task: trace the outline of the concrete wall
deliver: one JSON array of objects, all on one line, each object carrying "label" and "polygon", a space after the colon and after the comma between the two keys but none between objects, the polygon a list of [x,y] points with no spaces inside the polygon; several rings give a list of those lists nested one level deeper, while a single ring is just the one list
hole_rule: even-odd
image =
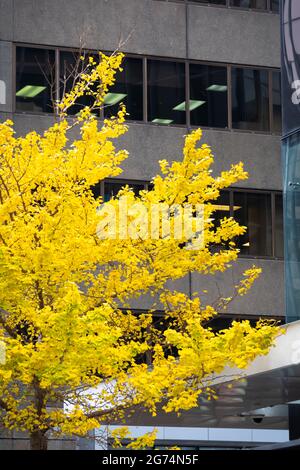
[{"label": "concrete wall", "polygon": [[241,64],[256,65],[271,67],[280,67],[280,42],[279,15],[273,15],[268,13],[244,11],[235,9],[213,8],[205,6],[190,5],[188,11],[188,49],[190,58],[200,60],[209,60]]},{"label": "concrete wall", "polygon": [[126,40],[122,49],[130,52],[177,57],[185,57],[185,5],[178,4],[156,2],[151,0],[64,0],[14,0],[14,40],[41,44],[79,47],[81,39],[86,47],[113,50]]},{"label": "concrete wall", "polygon": [[[204,129],[203,133],[202,142],[210,145],[215,156],[214,173],[217,174],[224,170],[229,169],[231,164],[243,161],[249,176],[248,180],[237,183],[238,187],[282,190],[280,142],[280,137],[275,135],[267,135],[234,131],[220,131]],[[124,171],[122,177],[129,179],[151,180],[159,170],[158,161],[165,158],[170,161],[182,159],[182,149],[184,142],[184,137],[187,131],[184,127],[170,127],[131,123],[128,131],[116,144],[118,148],[126,148],[130,154],[129,158],[122,165]],[[15,129],[19,135],[34,129],[41,132],[49,126],[53,120],[51,116],[43,115],[23,114],[14,114]],[[3,118],[10,115],[2,114]]]},{"label": "concrete wall", "polygon": [[222,313],[235,314],[242,314],[261,317],[266,316],[284,316],[284,270],[283,261],[260,259],[252,259],[240,258],[233,264],[233,268],[223,273],[217,273],[213,276],[202,276],[195,274],[192,275],[192,292],[198,291],[200,292],[204,289],[208,289],[208,294],[203,296],[205,303],[209,304],[217,300],[220,296],[225,298],[231,296],[235,287],[243,277],[243,272],[247,269],[251,268],[254,264],[262,269],[262,273],[249,292],[243,297],[238,297],[228,305],[227,309]]},{"label": "concrete wall", "polygon": [[[26,433],[22,432],[0,430],[0,450],[30,450],[30,443]],[[48,444],[48,450],[75,450],[77,445],[77,438],[66,438],[56,439],[50,438]]]},{"label": "concrete wall", "polygon": [[[12,42],[0,41],[0,79],[2,83],[2,88],[0,96],[0,112],[5,111],[10,112],[13,108],[13,89],[12,91],[13,83],[12,77],[13,51],[13,47]],[[0,12],[1,10],[1,4],[0,6]]]},{"label": "concrete wall", "polygon": [[[13,0],[0,0],[1,17],[0,22],[0,39],[40,44],[78,47],[83,40],[85,47],[113,50],[124,40],[123,49],[130,52],[175,57],[186,57],[187,48],[190,58],[202,60],[224,61],[247,64],[280,67],[279,17],[268,13],[241,11],[233,9],[213,8],[202,5],[188,5],[187,16],[184,4],[149,0],[64,0]],[[188,28],[188,49],[186,46],[186,15]]]}]

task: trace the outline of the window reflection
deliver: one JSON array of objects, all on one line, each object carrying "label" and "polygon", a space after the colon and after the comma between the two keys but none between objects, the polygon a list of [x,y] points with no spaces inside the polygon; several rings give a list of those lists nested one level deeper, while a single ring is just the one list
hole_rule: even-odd
[{"label": "window reflection", "polygon": [[274,12],[279,12],[279,4],[280,0],[271,0],[271,10]]},{"label": "window reflection", "polygon": [[115,196],[117,196],[118,192],[127,185],[132,189],[135,195],[138,196],[140,191],[144,190],[145,188],[145,184],[143,183],[137,183],[128,181],[118,182],[111,181],[109,182],[105,182],[104,185],[104,202],[106,202],[113,198]]},{"label": "window reflection", "polygon": [[[251,131],[270,131],[270,110],[273,114],[271,132],[281,132],[281,104],[280,71],[272,71],[272,90],[269,90],[269,70],[253,69],[246,67],[232,67],[232,87],[228,89],[227,76],[228,66],[210,65],[199,63],[189,63],[190,79],[189,83],[190,95],[189,109],[191,126],[228,128],[228,100],[232,101],[232,128]],[[123,62],[123,71],[117,74],[117,81],[109,91],[105,99],[104,115],[108,117],[116,114],[121,102],[125,103],[129,120],[143,121],[143,92],[146,85],[148,92],[148,122],[164,125],[186,123],[185,78],[185,64],[181,62],[166,61],[153,59],[148,61],[146,78],[143,73],[143,58],[127,58]],[[87,54],[86,61],[79,61],[79,51],[59,51],[59,79],[56,83],[55,50],[24,47],[17,47],[16,76],[16,107],[17,111],[42,112],[53,112],[52,99],[56,98],[55,93],[58,88],[61,96],[72,88],[75,73],[84,70],[89,55],[94,55],[97,62],[99,54]],[[75,104],[66,112],[71,115],[76,115],[85,106],[93,104],[93,97],[85,95],[77,99]],[[272,91],[272,110],[269,109],[269,91]],[[99,117],[101,111],[97,109],[93,113]],[[144,78],[148,83],[143,83]]]},{"label": "window reflection", "polygon": [[227,97],[227,71],[226,67],[222,67],[194,64],[190,64],[190,108],[191,124],[210,127],[227,127],[228,122]]},{"label": "window reflection", "polygon": [[[229,191],[224,190],[220,191],[220,195],[218,199],[214,201],[211,201],[214,207],[214,211],[211,216],[214,228],[216,231],[220,225],[222,220],[231,216],[230,195]],[[219,244],[215,244],[210,247],[212,253],[218,252],[222,249],[229,249],[228,241],[224,241]]]},{"label": "window reflection", "polygon": [[282,128],[282,124],[281,103],[281,76],[280,72],[273,72],[272,75],[272,89],[273,111],[273,131],[277,132],[281,132]]},{"label": "window reflection", "polygon": [[148,60],[147,75],[148,73],[148,121],[159,124],[185,124],[186,120],[185,85],[185,64],[176,62],[155,60]]},{"label": "window reflection", "polygon": [[55,98],[55,72],[54,68],[55,60],[55,52],[52,50],[23,47],[16,47],[16,109],[19,111],[46,112],[50,113],[53,109],[52,103]]},{"label": "window reflection", "polygon": [[221,220],[225,218],[229,218],[231,213],[230,206],[230,192],[225,190],[224,190],[220,192],[220,196],[217,200],[212,202],[214,206],[215,211],[214,211],[212,216],[214,220],[214,224],[215,228],[219,228]]},{"label": "window reflection", "polygon": [[259,9],[267,10],[267,0],[230,0],[230,5],[232,6],[244,8]]},{"label": "window reflection", "polygon": [[284,257],[283,230],[283,199],[282,195],[278,194],[276,195],[275,196],[275,257],[282,258]]},{"label": "window reflection", "polygon": [[232,122],[233,128],[239,129],[263,131],[269,131],[269,101],[268,78],[268,72],[265,70],[246,68],[242,68],[232,67]]},{"label": "window reflection", "polygon": [[234,212],[234,218],[238,221],[240,225],[248,227],[246,233],[238,238],[237,243],[241,254],[259,256],[272,256],[272,227],[271,204],[271,195],[262,193],[258,194],[254,193],[234,192],[234,205],[236,209]]},{"label": "window reflection", "polygon": [[[92,54],[88,54],[85,60],[81,60],[79,52],[67,51],[60,51],[60,94],[61,98],[65,95],[63,94],[70,92],[73,86],[75,76],[84,71],[84,70],[87,65],[89,56],[92,56]],[[84,107],[92,105],[93,101],[93,97],[85,95],[76,99],[76,103],[67,110],[67,114],[71,115],[75,115],[81,111]],[[95,110],[94,113],[99,117],[99,110]],[[95,55],[95,59],[98,63],[99,57]]]},{"label": "window reflection", "polygon": [[215,5],[226,5],[226,0],[190,0],[196,3],[212,4]]},{"label": "window reflection", "polygon": [[143,72],[142,59],[130,58],[125,58],[122,64],[122,71],[117,73],[115,85],[110,88],[105,100],[105,116],[115,116],[118,111],[121,102],[126,105],[126,111],[128,114],[128,119],[140,121],[143,120]]}]

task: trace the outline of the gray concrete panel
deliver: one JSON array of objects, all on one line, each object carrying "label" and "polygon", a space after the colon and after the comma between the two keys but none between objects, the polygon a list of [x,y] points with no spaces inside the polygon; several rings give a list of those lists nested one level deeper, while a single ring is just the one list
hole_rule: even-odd
[{"label": "gray concrete panel", "polygon": [[85,47],[103,50],[113,50],[118,47],[120,42],[127,41],[121,49],[128,52],[141,53],[178,57],[185,57],[185,9],[184,5],[173,3],[156,2],[152,0],[64,0],[15,0],[14,28],[15,40],[40,44],[78,47],[81,39]]},{"label": "gray concrete panel", "polygon": [[13,37],[13,0],[0,0],[0,40],[12,41]]},{"label": "gray concrete panel", "polygon": [[[13,81],[12,76],[13,64],[13,47],[11,42],[0,41],[0,112],[12,112],[12,89]],[[0,7],[1,10],[1,4]]]},{"label": "gray concrete panel", "polygon": [[255,65],[275,67],[280,67],[280,38],[279,15],[257,12],[252,12],[233,9],[219,8],[213,8],[205,6],[194,5],[190,5],[188,13],[188,33],[189,57],[193,59]]},{"label": "gray concrete panel", "polygon": [[[201,143],[209,143],[215,156],[214,169],[215,174],[230,168],[231,164],[242,161],[249,176],[247,180],[240,182],[235,186],[253,188],[276,189],[280,190],[282,186],[280,136],[210,130],[204,130]],[[124,171],[123,178],[150,179],[159,171],[158,160],[165,159],[170,161],[182,159],[182,149],[186,132],[185,128],[145,125],[131,125],[128,132],[119,142],[130,152],[130,156],[123,164]]]},{"label": "gray concrete panel", "polygon": [[[215,156],[214,173],[217,174],[221,171],[229,169],[231,164],[242,161],[249,174],[248,180],[237,183],[237,187],[271,189],[280,190],[282,187],[280,137],[273,135],[255,134],[243,132],[235,132],[211,130],[204,130],[201,143],[207,143],[211,146]],[[141,124],[129,124],[129,131],[116,142],[117,148],[126,148],[129,152],[129,158],[121,164],[124,170],[120,177],[130,179],[151,180],[159,170],[158,161],[162,159],[173,160],[178,160],[182,158],[182,149],[184,142],[184,136],[187,132],[184,127],[169,127]],[[52,123],[52,117],[45,115],[15,114],[14,118],[16,131],[21,134],[34,129],[40,132]]]},{"label": "gray concrete panel", "polygon": [[209,130],[204,130],[202,140],[210,145],[215,156],[215,162],[214,167],[215,173],[228,169],[231,164],[242,161],[249,176],[247,180],[237,183],[236,186],[258,189],[271,189],[282,190],[281,151],[281,143],[280,136],[274,135],[260,134],[241,132],[229,132]]},{"label": "gray concrete panel", "polygon": [[262,273],[259,279],[257,279],[252,288],[245,296],[239,296],[231,303],[223,313],[234,314],[262,316],[266,315],[277,316],[284,316],[284,283],[283,272],[284,268],[283,261],[258,259],[246,259],[240,258],[233,264],[233,268],[228,270],[223,273],[217,273],[213,276],[204,276],[197,274],[192,274],[192,292],[201,291],[206,288],[209,293],[202,295],[205,303],[210,304],[215,301],[220,297],[228,297],[232,295],[234,288],[242,277],[242,273],[254,265],[262,268]]}]

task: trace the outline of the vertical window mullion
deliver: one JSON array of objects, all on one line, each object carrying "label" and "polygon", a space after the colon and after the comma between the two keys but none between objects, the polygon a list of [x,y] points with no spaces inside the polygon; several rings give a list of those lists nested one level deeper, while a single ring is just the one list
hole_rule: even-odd
[{"label": "vertical window mullion", "polygon": [[147,84],[148,86],[147,79],[147,59],[145,56],[143,59],[143,121],[146,122],[148,121],[148,89]]},{"label": "vertical window mullion", "polygon": [[229,192],[229,196],[230,212],[230,217],[234,218],[234,193],[233,189],[230,189]]},{"label": "vertical window mullion", "polygon": [[185,90],[186,114],[186,125],[188,130],[189,130],[191,126],[190,123],[191,122],[190,117],[190,83],[189,64],[187,60],[185,62]]},{"label": "vertical window mullion", "polygon": [[228,95],[227,94],[228,110],[228,129],[232,130],[232,69],[231,65],[228,65],[227,68],[227,81],[228,87],[227,91]]},{"label": "vertical window mullion", "polygon": [[12,108],[12,112],[15,113],[16,111],[16,88],[17,72],[16,53],[16,45],[13,45],[12,52],[13,56],[12,69],[12,74],[13,80],[12,89],[13,97]]},{"label": "vertical window mullion", "polygon": [[58,110],[57,109],[57,104],[60,100],[60,52],[58,48],[56,48],[55,51],[55,94],[54,92],[56,102],[55,104],[54,113],[56,114]]},{"label": "vertical window mullion", "polygon": [[268,85],[269,95],[269,115],[270,127],[270,131],[271,133],[274,132],[273,115],[273,72],[270,70],[268,74],[269,81]]},{"label": "vertical window mullion", "polygon": [[102,198],[103,201],[104,199],[104,184],[105,184],[104,180],[101,180],[99,184],[100,184],[100,194]]},{"label": "vertical window mullion", "polygon": [[275,245],[276,243],[275,229],[276,231],[275,216],[276,218],[275,210],[276,212],[275,199],[275,193],[273,192],[271,192],[271,218],[272,236],[272,256],[274,259],[276,251]]}]

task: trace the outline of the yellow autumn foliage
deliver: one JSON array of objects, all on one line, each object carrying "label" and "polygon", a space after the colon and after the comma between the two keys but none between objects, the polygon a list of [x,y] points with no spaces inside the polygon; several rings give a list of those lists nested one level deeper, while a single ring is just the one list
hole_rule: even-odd
[{"label": "yellow autumn foliage", "polygon": [[[168,281],[182,278],[190,272],[204,274],[226,271],[237,258],[239,252],[233,241],[247,229],[228,217],[216,228],[211,219],[221,190],[248,176],[239,162],[216,177],[212,176],[213,153],[208,145],[199,143],[202,133],[199,129],[186,136],[182,161],[172,162],[160,161],[161,173],[153,179],[153,188],[135,195],[129,187],[103,206],[116,208],[120,197],[126,197],[129,208],[138,202],[148,208],[154,204],[204,206],[203,244],[186,249],[190,240],[184,236],[179,239],[161,236],[156,239],[139,236],[135,238],[118,237],[111,239],[99,236],[100,213],[97,209],[104,201],[93,197],[92,188],[99,181],[121,174],[121,163],[128,157],[127,150],[117,150],[115,141],[127,131],[125,120],[126,111],[123,104],[115,117],[99,122],[93,114],[93,107],[101,107],[109,87],[114,83],[116,71],[121,67],[123,54],[101,55],[98,62],[92,59],[88,68],[75,86],[58,105],[59,115],[57,121],[43,133],[31,132],[24,136],[16,136],[11,120],[0,124],[0,339],[6,346],[6,360],[0,367],[0,423],[8,429],[28,431],[33,438],[33,446],[49,433],[83,435],[100,425],[125,419],[128,414],[141,407],[155,415],[161,402],[166,412],[186,410],[196,406],[199,395],[214,396],[209,381],[211,374],[220,373],[225,366],[246,367],[257,356],[268,352],[278,331],[276,326],[262,322],[253,328],[248,321],[234,323],[230,329],[216,333],[207,327],[208,320],[219,313],[212,306],[206,305],[198,291],[190,298],[183,293],[168,289]],[[76,118],[67,118],[68,109],[85,93],[94,96],[94,104],[83,109]],[[133,299],[150,293],[153,299],[152,308],[139,314],[129,308]],[[260,272],[254,267],[246,272],[241,284],[234,288],[244,296]],[[163,331],[151,320],[158,298],[165,311],[168,326]],[[134,448],[152,444],[153,433],[130,445]],[[77,126],[77,138],[70,140],[70,132]],[[145,354],[152,358],[151,366],[141,359]],[[217,250],[211,250],[212,245],[218,246]]]}]

